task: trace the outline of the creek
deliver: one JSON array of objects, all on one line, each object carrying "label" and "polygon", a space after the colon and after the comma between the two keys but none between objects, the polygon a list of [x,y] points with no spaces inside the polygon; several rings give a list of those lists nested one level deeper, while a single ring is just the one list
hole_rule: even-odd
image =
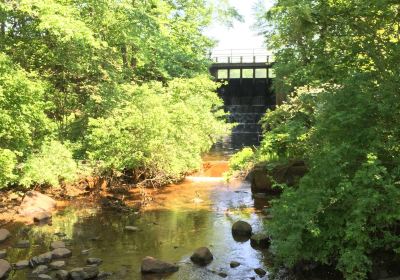
[{"label": "creek", "polygon": [[[243,181],[225,182],[222,177],[227,168],[227,160],[231,151],[224,149],[218,149],[204,157],[204,170],[185,179],[182,183],[165,187],[152,193],[152,199],[145,208],[135,213],[124,213],[102,209],[101,207],[72,204],[63,208],[53,217],[51,225],[27,227],[21,224],[15,223],[7,226],[14,236],[0,247],[8,247],[8,260],[12,263],[46,252],[53,240],[64,240],[73,255],[67,259],[67,269],[84,266],[88,257],[102,258],[101,271],[113,272],[109,279],[223,279],[217,274],[223,272],[228,275],[226,279],[261,279],[253,270],[259,267],[267,271],[271,258],[267,250],[252,247],[249,241],[235,241],[231,232],[232,224],[240,219],[252,224],[253,232],[262,232],[264,227],[262,210],[267,207],[267,200],[263,198],[254,198],[251,193],[249,184]],[[147,255],[166,261],[179,263],[180,268],[178,272],[165,276],[148,275],[143,277],[140,272],[141,260]],[[213,262],[206,267],[199,267],[190,262],[190,256],[195,249],[204,246],[209,247],[214,256]],[[31,270],[25,269],[11,272],[9,279],[18,280],[27,279]],[[31,245],[25,249],[14,248],[13,244],[22,239],[29,240]],[[125,229],[126,226],[136,226],[140,231],[130,232]],[[239,262],[240,266],[233,268],[229,267],[231,261]]]}]

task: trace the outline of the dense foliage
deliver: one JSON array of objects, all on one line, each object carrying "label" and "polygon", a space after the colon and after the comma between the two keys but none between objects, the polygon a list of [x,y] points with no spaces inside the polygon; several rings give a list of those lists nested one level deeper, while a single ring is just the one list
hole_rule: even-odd
[{"label": "dense foliage", "polygon": [[[110,0],[10,0],[0,2],[0,188],[9,184],[19,184],[30,185],[36,183],[56,184],[57,180],[72,178],[73,166],[69,159],[84,160],[93,159],[105,172],[133,168],[147,168],[149,164],[157,162],[157,171],[176,176],[195,167],[198,158],[226,127],[218,108],[220,102],[215,93],[210,93],[217,87],[205,76],[208,71],[208,53],[214,42],[202,34],[203,30],[214,19],[224,19],[228,22],[239,15],[225,0],[212,4],[204,0],[154,0],[150,1]],[[63,162],[65,157],[68,162],[48,169],[45,174],[39,171],[57,162]],[[178,143],[184,147],[182,151],[174,151]]]},{"label": "dense foliage", "polygon": [[337,266],[346,279],[365,279],[372,269],[376,254],[383,251],[389,254],[398,254],[400,247],[400,238],[397,230],[400,220],[399,153],[400,133],[400,69],[398,65],[400,58],[400,3],[391,0],[371,1],[348,0],[340,1],[305,0],[301,1],[279,0],[270,10],[262,14],[259,25],[266,34],[269,46],[276,50],[276,90],[289,95],[286,103],[273,112],[267,112],[263,122],[265,130],[263,143],[252,159],[282,161],[305,159],[310,171],[295,188],[286,188],[281,197],[274,202],[272,211],[274,216],[268,227],[273,240],[273,249],[280,261],[289,266],[304,260]]}]

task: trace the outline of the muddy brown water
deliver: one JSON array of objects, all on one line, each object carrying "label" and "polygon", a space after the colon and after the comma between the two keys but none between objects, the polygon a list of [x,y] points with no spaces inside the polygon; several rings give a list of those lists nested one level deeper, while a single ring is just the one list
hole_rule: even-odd
[{"label": "muddy brown water", "polygon": [[[73,256],[67,260],[67,269],[84,266],[88,256],[104,259],[100,270],[114,273],[109,279],[224,279],[216,273],[223,272],[228,275],[227,279],[260,279],[253,270],[257,268],[262,268],[267,271],[271,259],[267,250],[254,249],[249,241],[239,242],[234,240],[231,233],[231,225],[238,220],[244,220],[252,224],[254,232],[264,231],[264,221],[261,210],[267,206],[267,199],[253,199],[248,182],[223,182],[222,173],[227,169],[226,154],[217,154],[205,157],[207,161],[205,171],[187,178],[183,183],[164,188],[156,193],[153,201],[139,213],[120,213],[113,211],[106,211],[96,207],[90,208],[71,206],[65,208],[53,217],[52,225],[28,227],[18,224],[13,224],[8,227],[14,236],[4,244],[0,245],[0,249],[7,248],[9,262],[14,263],[48,251],[49,245],[53,240],[65,240],[68,248],[72,250]],[[161,276],[142,276],[140,272],[141,260],[146,256],[152,256],[166,261],[179,263],[180,267],[179,271],[173,274]],[[214,261],[206,267],[199,267],[191,263],[190,256],[195,249],[202,246],[208,246],[214,255]],[[12,271],[9,279],[17,280],[28,279],[31,269]],[[20,239],[30,239],[31,246],[27,249],[19,249],[11,247]],[[136,226],[141,230],[137,232],[126,232],[124,226]],[[236,268],[230,268],[230,261],[237,261],[242,264]],[[82,254],[82,250],[89,250],[87,254]],[[66,236],[57,236],[61,232]],[[269,279],[267,274],[263,279]]]}]

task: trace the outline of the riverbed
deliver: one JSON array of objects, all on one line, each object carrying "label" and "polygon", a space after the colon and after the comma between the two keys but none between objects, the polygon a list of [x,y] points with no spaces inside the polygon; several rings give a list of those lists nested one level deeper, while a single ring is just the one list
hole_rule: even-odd
[{"label": "riverbed", "polygon": [[[101,270],[113,273],[108,279],[224,279],[218,274],[223,273],[227,275],[226,279],[268,279],[268,274],[260,278],[253,269],[260,268],[268,272],[271,259],[268,250],[252,247],[249,241],[236,241],[231,234],[232,224],[241,219],[251,224],[254,232],[262,232],[264,228],[264,218],[262,210],[268,207],[266,198],[253,198],[248,183],[243,181],[226,182],[222,175],[227,169],[227,160],[229,154],[218,152],[204,156],[205,163],[202,171],[186,178],[182,183],[151,191],[151,199],[144,208],[137,212],[121,212],[101,209],[101,207],[72,204],[62,209],[54,216],[50,225],[28,227],[18,223],[9,225],[8,229],[13,233],[13,237],[0,246],[7,249],[9,262],[14,263],[48,251],[50,243],[55,240],[64,240],[72,253],[72,257],[67,259],[67,269],[84,266],[88,257],[102,258]],[[156,276],[142,276],[140,272],[141,260],[146,256],[151,256],[165,261],[178,263],[180,267],[179,271],[170,275]],[[207,246],[215,256],[213,262],[206,267],[199,267],[190,262],[190,257],[195,248]],[[30,273],[30,268],[11,272],[9,279],[18,280],[27,279]],[[12,247],[16,242],[25,239],[30,241],[30,248],[22,249]],[[134,232],[126,231],[125,226],[134,226],[140,230]],[[233,268],[229,267],[231,261],[239,262],[240,266]]]}]

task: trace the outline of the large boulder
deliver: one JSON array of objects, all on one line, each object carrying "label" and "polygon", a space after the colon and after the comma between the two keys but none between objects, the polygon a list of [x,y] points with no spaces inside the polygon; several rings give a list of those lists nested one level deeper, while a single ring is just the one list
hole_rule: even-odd
[{"label": "large boulder", "polygon": [[20,215],[27,217],[31,217],[33,218],[41,213],[51,213],[56,207],[56,201],[50,197],[39,192],[35,191],[28,191],[25,195],[21,204],[18,211]]},{"label": "large boulder", "polygon": [[203,266],[207,265],[212,262],[213,258],[213,256],[210,250],[206,247],[203,247],[196,249],[190,259],[191,259],[193,263]]},{"label": "large boulder", "polygon": [[11,236],[11,233],[6,229],[0,229],[0,243],[4,242],[7,239]]},{"label": "large boulder", "polygon": [[155,274],[170,273],[175,272],[179,270],[179,266],[178,266],[174,264],[155,259],[155,258],[147,256],[142,261],[141,268],[141,272],[144,273],[157,273]]},{"label": "large boulder", "polygon": [[289,186],[295,186],[299,181],[308,171],[308,169],[304,161],[300,160],[294,160],[284,164],[277,165],[273,168],[268,168],[266,163],[260,163],[255,166],[249,173],[246,178],[251,184],[251,189],[253,193],[279,194],[280,190],[273,187],[274,182],[281,184],[286,184]]},{"label": "large boulder", "polygon": [[8,276],[9,272],[13,269],[12,268],[9,262],[5,260],[0,259],[0,279],[4,279]]},{"label": "large boulder", "polygon": [[253,193],[268,193],[272,192],[272,188],[273,182],[265,166],[262,165],[258,165],[253,168],[253,170],[249,172],[248,178],[250,181],[251,185],[251,189]]},{"label": "large boulder", "polygon": [[233,236],[239,236],[246,237],[250,238],[250,237],[252,233],[252,228],[250,224],[244,221],[238,221],[234,223],[232,227],[232,232]]}]

